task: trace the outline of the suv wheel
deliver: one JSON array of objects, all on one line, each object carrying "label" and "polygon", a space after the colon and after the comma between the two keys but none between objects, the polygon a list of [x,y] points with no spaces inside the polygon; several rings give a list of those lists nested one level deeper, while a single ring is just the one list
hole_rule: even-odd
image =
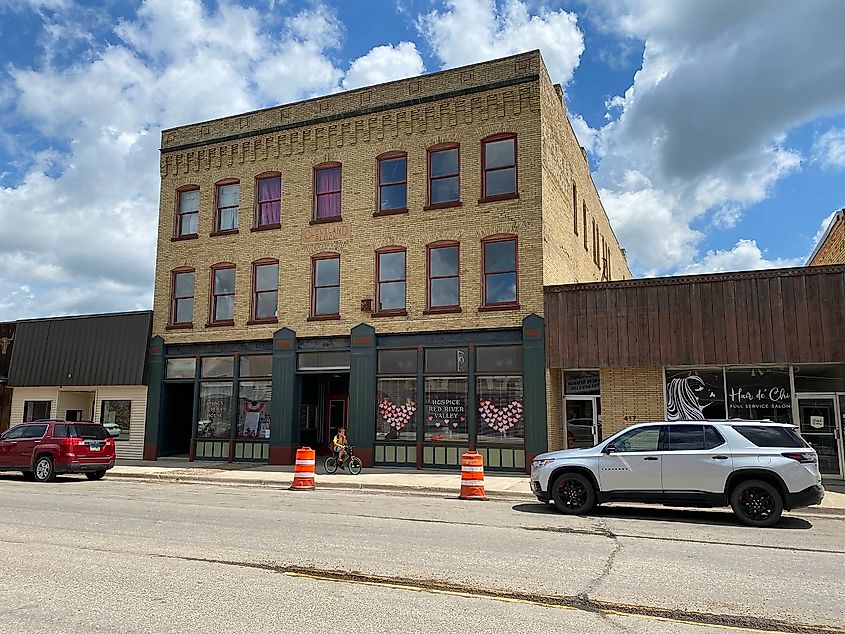
[{"label": "suv wheel", "polygon": [[581,515],[589,513],[595,505],[596,499],[595,489],[589,479],[578,473],[571,472],[562,474],[554,482],[552,490],[552,498],[557,509],[562,513],[576,515]]},{"label": "suv wheel", "polygon": [[733,490],[731,494],[731,505],[734,512],[740,521],[748,525],[758,527],[770,527],[777,523],[781,517],[783,510],[783,501],[781,495],[775,487],[765,481],[755,480],[749,480],[740,483]]},{"label": "suv wheel", "polygon": [[48,482],[53,480],[55,476],[52,458],[48,456],[39,456],[36,460],[34,467],[34,479],[38,482]]}]

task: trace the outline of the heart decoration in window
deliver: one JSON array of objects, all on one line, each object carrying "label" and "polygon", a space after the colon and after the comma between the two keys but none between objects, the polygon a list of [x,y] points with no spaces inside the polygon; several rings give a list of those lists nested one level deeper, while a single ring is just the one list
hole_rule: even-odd
[{"label": "heart decoration in window", "polygon": [[388,422],[390,426],[398,431],[405,427],[412,419],[416,411],[416,402],[409,400],[400,405],[395,404],[388,398],[384,398],[378,405],[380,415]]},{"label": "heart decoration in window", "polygon": [[504,434],[510,429],[514,428],[523,418],[523,406],[521,402],[517,401],[513,401],[501,408],[495,405],[489,400],[484,400],[480,402],[479,411],[483,422],[490,428]]}]

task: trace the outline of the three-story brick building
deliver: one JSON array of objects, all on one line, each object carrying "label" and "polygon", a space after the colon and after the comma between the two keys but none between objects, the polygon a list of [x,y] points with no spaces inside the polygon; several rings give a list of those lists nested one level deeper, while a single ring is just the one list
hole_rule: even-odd
[{"label": "three-story brick building", "polygon": [[544,352],[543,285],[628,278],[630,272],[591,179],[588,162],[568,122],[560,87],[551,83],[538,50],[516,56],[163,131],[161,154],[161,195],[145,458],[188,453],[193,457],[290,463],[299,444],[326,448],[337,427],[345,424],[365,464],[454,466],[467,446],[477,446],[491,468],[520,469],[560,433],[560,376],[547,376]]}]

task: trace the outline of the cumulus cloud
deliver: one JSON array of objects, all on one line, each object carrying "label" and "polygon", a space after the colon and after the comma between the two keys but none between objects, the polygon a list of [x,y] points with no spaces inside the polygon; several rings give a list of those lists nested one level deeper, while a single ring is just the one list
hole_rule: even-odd
[{"label": "cumulus cloud", "polygon": [[418,29],[431,46],[444,68],[464,65],[540,48],[553,81],[565,84],[569,82],[584,50],[584,38],[577,26],[577,15],[566,11],[541,8],[536,15],[531,15],[527,3],[522,0],[507,0],[500,5],[494,0],[447,0],[445,10],[433,10],[417,19]]},{"label": "cumulus cloud", "polygon": [[421,74],[425,71],[423,60],[414,43],[405,41],[395,46],[391,45],[378,46],[352,62],[343,81],[343,89],[349,89],[391,81]]},{"label": "cumulus cloud", "polygon": [[845,168],[845,128],[832,128],[817,138],[814,144],[814,156],[824,167],[833,168]]},{"label": "cumulus cloud", "polygon": [[759,248],[755,240],[741,239],[729,250],[710,250],[699,260],[679,269],[678,274],[695,274],[785,267],[800,266],[805,262],[803,258],[784,259],[780,258],[767,259],[764,252]]}]

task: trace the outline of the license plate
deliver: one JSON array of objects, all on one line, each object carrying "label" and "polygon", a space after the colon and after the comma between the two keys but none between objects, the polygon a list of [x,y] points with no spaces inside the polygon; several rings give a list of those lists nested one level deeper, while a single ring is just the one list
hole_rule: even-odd
[{"label": "license plate", "polygon": [[91,451],[100,451],[101,447],[100,444],[90,444],[89,447]]}]

